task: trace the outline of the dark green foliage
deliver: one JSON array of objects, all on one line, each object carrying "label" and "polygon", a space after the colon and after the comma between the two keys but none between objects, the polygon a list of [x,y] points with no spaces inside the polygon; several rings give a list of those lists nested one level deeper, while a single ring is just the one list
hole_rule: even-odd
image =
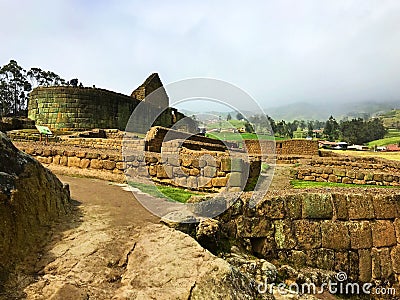
[{"label": "dark green foliage", "polygon": [[53,72],[49,71],[44,71],[39,68],[31,68],[28,72],[20,66],[15,60],[10,60],[10,62],[0,68],[0,117],[7,115],[13,115],[15,116],[21,114],[26,110],[28,101],[28,95],[32,88],[38,86],[45,86],[64,85],[65,81],[59,76]]},{"label": "dark green foliage", "polygon": [[367,143],[374,140],[382,139],[385,135],[387,131],[383,125],[383,122],[379,119],[374,119],[366,121],[360,118],[356,119],[353,119],[349,121],[343,121],[340,125],[342,140],[347,142],[350,144],[362,144]]}]

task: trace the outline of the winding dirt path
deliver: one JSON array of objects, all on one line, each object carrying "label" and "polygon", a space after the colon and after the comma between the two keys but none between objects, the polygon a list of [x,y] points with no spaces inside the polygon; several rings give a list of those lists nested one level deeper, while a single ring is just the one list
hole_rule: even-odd
[{"label": "winding dirt path", "polygon": [[158,223],[160,219],[151,214],[136,200],[131,192],[125,191],[120,187],[105,181],[95,179],[71,177],[59,175],[60,180],[70,185],[71,197],[74,201],[75,208],[71,218],[58,224],[51,229],[50,235],[51,241],[43,252],[39,254],[34,268],[29,274],[19,275],[9,283],[8,293],[4,295],[4,299],[16,298],[39,299],[111,299],[121,286],[121,276],[125,270],[127,257],[134,246],[140,229],[152,223]]}]

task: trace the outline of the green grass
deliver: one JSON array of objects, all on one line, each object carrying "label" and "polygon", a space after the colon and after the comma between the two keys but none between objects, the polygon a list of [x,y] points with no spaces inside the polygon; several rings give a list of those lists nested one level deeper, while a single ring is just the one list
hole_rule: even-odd
[{"label": "green grass", "polygon": [[269,135],[258,134],[252,133],[245,133],[239,134],[241,133],[224,132],[216,133],[218,132],[215,132],[211,133],[207,133],[206,136],[212,138],[221,140],[234,141],[240,141],[246,139],[270,140],[283,140],[283,138],[275,137],[273,137]]},{"label": "green grass", "polygon": [[331,188],[339,187],[352,188],[400,188],[399,186],[386,186],[370,185],[362,184],[364,185],[340,183],[326,182],[304,181],[302,180],[294,180],[290,181],[290,183],[293,187],[297,189],[312,188],[322,188],[326,187]]},{"label": "green grass", "polygon": [[385,146],[391,144],[396,144],[400,143],[400,130],[390,129],[383,139],[376,140],[369,143],[368,144],[369,147],[380,146]]},{"label": "green grass", "polygon": [[193,195],[198,195],[201,193],[198,193],[179,188],[175,187],[166,186],[160,185],[147,184],[135,182],[129,182],[129,185],[134,187],[138,189],[143,192],[155,197],[168,199],[179,202],[184,203]]}]

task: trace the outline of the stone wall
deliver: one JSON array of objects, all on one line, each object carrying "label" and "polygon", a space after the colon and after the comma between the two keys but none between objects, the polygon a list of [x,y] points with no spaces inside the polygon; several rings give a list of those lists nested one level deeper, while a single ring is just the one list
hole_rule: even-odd
[{"label": "stone wall", "polygon": [[133,179],[137,177],[142,178],[151,178],[154,182],[196,190],[207,191],[219,191],[224,190],[239,191],[246,187],[250,187],[254,180],[258,179],[261,167],[261,163],[259,159],[248,160],[239,156],[231,157],[229,153],[217,151],[195,151],[183,148],[174,153],[165,153],[143,152],[144,141],[139,139],[137,147],[142,147],[140,152],[130,146],[130,154],[124,159],[120,151],[105,150],[93,148],[85,149],[81,147],[65,146],[57,144],[44,145],[40,143],[17,143],[18,148],[36,158],[39,162],[76,169],[108,172],[114,174],[123,174],[126,166],[125,174]]},{"label": "stone wall", "polygon": [[271,141],[261,140],[262,141],[254,140],[245,140],[245,145],[248,153],[255,154],[261,154],[261,153],[269,155],[276,153],[278,155],[318,155],[318,141],[302,140],[298,140],[294,139],[292,140],[275,141]]},{"label": "stone wall", "polygon": [[370,158],[344,157],[335,157],[327,158],[323,158],[319,158],[307,160],[303,160],[304,166],[297,167],[293,173],[295,178],[301,180],[323,182],[332,182],[350,184],[365,184],[372,185],[395,186],[400,186],[400,163],[395,161],[386,160],[372,157]]},{"label": "stone wall", "polygon": [[[132,97],[102,89],[92,88],[69,87],[65,86],[61,87],[40,87],[36,88],[30,93],[30,97],[28,109],[28,117],[36,122],[36,125],[43,125],[48,127],[53,130],[77,131],[98,128],[115,128],[124,130],[133,111],[141,101]],[[173,108],[165,108],[165,110],[156,108],[149,104],[140,105],[141,112],[134,121],[131,127],[136,132],[147,132],[146,124],[154,124],[169,127],[174,123]]]},{"label": "stone wall", "polygon": [[387,281],[394,285],[400,278],[400,192],[386,191],[363,192],[347,189],[334,192],[314,192],[310,191],[276,195],[268,195],[253,208],[248,206],[249,197],[245,195],[222,215],[219,218],[221,222],[223,231],[229,236],[247,242],[254,254],[270,261],[276,260],[283,264],[290,264],[296,268],[309,267],[335,271],[344,271],[354,280],[365,282],[376,280]]}]

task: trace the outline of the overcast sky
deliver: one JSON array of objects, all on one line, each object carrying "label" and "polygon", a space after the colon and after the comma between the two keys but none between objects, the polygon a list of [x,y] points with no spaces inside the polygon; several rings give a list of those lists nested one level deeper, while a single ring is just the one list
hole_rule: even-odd
[{"label": "overcast sky", "polygon": [[8,1],[0,0],[0,7],[2,28],[0,32],[0,64],[4,65],[13,58],[26,69],[37,66],[47,70],[52,70],[66,79],[77,77],[87,86],[94,85],[129,95],[151,72],[158,72],[164,84],[191,77],[208,77],[227,81],[245,90],[265,107],[275,106],[292,102],[333,101],[342,102],[372,100],[400,100],[400,1],[338,0],[323,1],[317,0],[214,1],[210,0],[188,1],[136,1],[76,0],[28,1],[22,0]]}]

